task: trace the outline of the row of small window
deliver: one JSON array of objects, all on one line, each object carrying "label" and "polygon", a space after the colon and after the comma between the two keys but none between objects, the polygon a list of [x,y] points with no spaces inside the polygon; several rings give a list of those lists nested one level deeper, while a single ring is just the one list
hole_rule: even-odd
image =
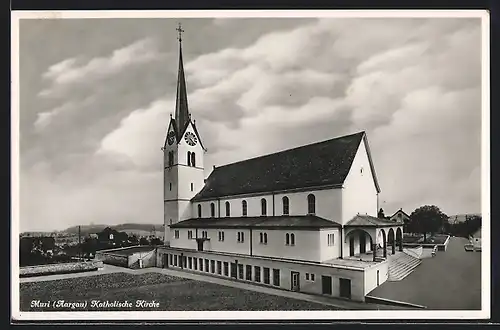
[{"label": "row of small window", "polygon": [[[195,167],[196,165],[196,157],[194,152],[187,151],[187,162],[188,166],[192,166]],[[170,167],[174,165],[174,151],[169,151],[168,156],[168,167]]]},{"label": "row of small window", "polygon": [[[292,232],[291,234],[287,233],[285,235],[285,244],[288,245],[294,246],[295,244],[295,236]],[[268,238],[267,233],[260,233],[260,243],[263,244],[267,244],[268,240]],[[242,243],[245,241],[245,237],[244,232],[237,232],[237,241],[238,243]],[[218,240],[220,241],[224,241],[224,232],[219,230],[218,235]],[[180,235],[179,230],[175,230],[174,233],[174,237],[175,239],[179,239]],[[188,239],[193,239],[193,232],[192,230],[188,230]],[[202,231],[202,238],[208,238],[208,236],[207,231]],[[334,235],[332,234],[328,234],[332,236]]]},{"label": "row of small window", "polygon": [[[206,259],[194,257],[189,257],[169,254],[169,265],[171,266],[185,268],[191,270],[203,271],[214,274],[222,275],[249,281],[262,282],[265,284],[270,284],[270,268],[264,267],[239,264]],[[280,286],[280,269],[272,269],[273,273],[273,286]],[[261,279],[261,274],[263,278]]]},{"label": "row of small window", "polygon": [[[308,204],[308,214],[315,214],[316,206],[315,208],[316,202],[315,197],[312,193],[307,196]],[[284,196],[282,199],[283,210],[282,211],[283,215],[289,215],[290,203],[288,197]],[[261,215],[267,215],[267,201],[264,197],[261,200]],[[229,201],[225,201],[225,213],[226,217],[229,217],[231,212],[231,206]],[[242,215],[247,217],[247,201],[243,199],[242,204]],[[215,217],[215,203],[210,203],[210,211],[211,217]],[[198,214],[198,218],[202,218],[202,208],[200,203],[197,207]]]},{"label": "row of small window", "polygon": [[[207,231],[203,231],[201,232],[202,238],[208,238],[208,235]],[[193,239],[193,232],[194,231],[190,230],[188,232],[188,239]],[[179,237],[179,230],[175,230],[174,232],[174,236],[177,240]]]}]

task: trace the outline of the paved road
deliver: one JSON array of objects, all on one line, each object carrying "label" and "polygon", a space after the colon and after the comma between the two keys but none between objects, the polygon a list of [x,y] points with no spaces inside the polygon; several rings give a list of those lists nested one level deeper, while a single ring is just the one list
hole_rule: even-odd
[{"label": "paved road", "polygon": [[408,276],[401,281],[387,282],[378,287],[369,294],[371,296],[407,302],[425,306],[429,309],[446,310],[481,310],[481,252],[466,252],[463,245],[469,242],[464,238],[451,238],[446,252],[438,251],[436,257],[423,259],[421,264]]},{"label": "paved road", "polygon": [[141,274],[151,272],[155,272],[167,275],[185,278],[238,288],[253,291],[312,302],[336,307],[344,309],[357,310],[390,310],[399,309],[403,310],[408,308],[390,306],[386,305],[370,304],[363,303],[307,294],[277,289],[266,286],[261,286],[253,284],[205,275],[170,269],[153,268],[149,268],[134,270],[105,264],[102,270],[82,273],[53,275],[25,278],[20,279],[21,283],[31,282],[50,281],[62,279],[82,277],[104,274],[124,272],[134,274]]}]

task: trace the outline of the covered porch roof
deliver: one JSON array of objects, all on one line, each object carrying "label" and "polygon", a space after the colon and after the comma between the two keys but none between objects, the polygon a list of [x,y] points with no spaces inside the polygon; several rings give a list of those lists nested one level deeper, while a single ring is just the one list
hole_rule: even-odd
[{"label": "covered porch roof", "polygon": [[379,218],[367,215],[359,215],[358,213],[355,217],[345,224],[345,227],[373,227],[377,228],[382,227],[387,227],[402,226],[402,224],[394,221]]}]

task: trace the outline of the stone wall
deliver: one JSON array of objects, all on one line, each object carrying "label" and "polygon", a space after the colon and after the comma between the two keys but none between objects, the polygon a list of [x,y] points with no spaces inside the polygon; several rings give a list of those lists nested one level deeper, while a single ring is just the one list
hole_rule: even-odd
[{"label": "stone wall", "polygon": [[108,264],[123,267],[128,267],[128,256],[126,255],[114,254],[111,252],[101,251],[97,251],[96,254],[95,259],[102,261],[104,264]]},{"label": "stone wall", "polygon": [[63,263],[42,265],[32,266],[20,267],[20,277],[24,277],[37,276],[59,274],[72,273],[89,271],[93,271],[103,267],[103,262],[96,260],[94,261],[88,261],[67,263]]}]

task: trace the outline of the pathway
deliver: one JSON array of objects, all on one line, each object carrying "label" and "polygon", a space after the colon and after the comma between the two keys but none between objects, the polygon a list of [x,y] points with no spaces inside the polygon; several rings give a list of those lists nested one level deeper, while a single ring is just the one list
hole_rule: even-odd
[{"label": "pathway", "polygon": [[409,275],[401,281],[387,282],[370,292],[369,296],[379,297],[394,300],[425,306],[429,309],[442,310],[476,310],[481,309],[481,252],[466,252],[463,245],[468,243],[468,239],[455,237],[451,238],[446,251],[438,251],[435,257],[421,259],[422,263]]}]

